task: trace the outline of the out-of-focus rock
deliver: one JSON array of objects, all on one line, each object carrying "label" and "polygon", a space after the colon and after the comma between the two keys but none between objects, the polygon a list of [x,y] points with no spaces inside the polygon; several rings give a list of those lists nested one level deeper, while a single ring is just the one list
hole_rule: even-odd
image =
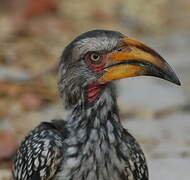
[{"label": "out-of-focus rock", "polygon": [[[18,2],[17,8],[18,12],[15,19],[14,24],[15,22],[15,31],[17,34],[21,34],[26,33],[29,27],[28,26],[29,20],[30,22],[32,18],[43,15],[47,13],[54,12],[57,10],[58,6],[58,1],[56,0],[27,0],[25,1],[21,0],[16,1]],[[18,6],[19,5],[21,6]]]},{"label": "out-of-focus rock", "polygon": [[10,180],[12,175],[10,170],[2,169],[0,169],[0,180]]},{"label": "out-of-focus rock", "polygon": [[184,28],[188,29],[190,26],[189,18],[186,17],[189,16],[190,6],[190,1],[184,0],[179,1],[177,0],[170,1],[162,0],[147,1],[145,0],[128,0],[125,4],[123,0],[123,3],[118,12],[121,22],[124,27],[125,25],[127,29],[138,32],[147,34],[151,32],[158,33],[169,32],[184,29]]},{"label": "out-of-focus rock", "polygon": [[13,132],[5,131],[0,131],[0,161],[5,159],[9,159],[12,156],[16,149],[16,141],[15,137],[16,138],[14,133]]},{"label": "out-of-focus rock", "polygon": [[28,111],[29,110],[37,110],[41,107],[43,103],[42,101],[43,101],[41,97],[39,95],[32,93],[28,93],[30,92],[26,93],[22,95],[21,94],[20,100],[21,104],[23,108],[23,109]]},{"label": "out-of-focus rock", "polygon": [[29,74],[28,73],[21,70],[17,70],[12,68],[8,68],[7,66],[2,66],[1,64],[0,71],[0,81],[13,81],[17,82],[21,81],[25,81],[31,78]]},{"label": "out-of-focus rock", "polygon": [[159,179],[168,180],[188,180],[189,178],[189,159],[171,158],[167,158],[165,159],[162,158],[154,160],[150,160],[148,161],[149,167],[150,179],[155,180],[161,180]]}]

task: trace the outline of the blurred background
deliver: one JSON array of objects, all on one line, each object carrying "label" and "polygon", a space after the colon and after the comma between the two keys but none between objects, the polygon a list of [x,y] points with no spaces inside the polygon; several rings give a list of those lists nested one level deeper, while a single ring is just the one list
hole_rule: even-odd
[{"label": "blurred background", "polygon": [[190,176],[190,80],[190,0],[156,0],[152,1],[142,0],[98,0],[94,1],[84,0],[83,1],[73,0],[0,0],[0,180],[9,180],[11,176],[11,162],[16,149],[22,138],[33,128],[42,121],[49,121],[54,118],[64,116],[64,112],[57,88],[57,65],[61,54],[65,46],[75,37],[83,32],[94,29],[107,29],[119,31],[144,42],[158,51],[169,63],[174,68],[182,83],[181,87],[172,84],[159,79],[147,77],[134,78],[120,81],[118,85],[119,87],[119,98],[118,100],[124,125],[138,140],[144,149],[148,162],[150,174],[150,179],[158,180],[162,179],[173,180],[188,180]]}]

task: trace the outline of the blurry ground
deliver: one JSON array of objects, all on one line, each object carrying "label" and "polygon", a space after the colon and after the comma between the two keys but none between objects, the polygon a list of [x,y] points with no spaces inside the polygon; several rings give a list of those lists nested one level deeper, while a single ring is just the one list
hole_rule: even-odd
[{"label": "blurry ground", "polygon": [[88,30],[100,28],[117,30],[143,41],[157,50],[175,69],[182,83],[181,88],[164,81],[147,77],[129,79],[120,81],[118,85],[120,93],[119,98],[119,103],[124,124],[129,131],[137,138],[144,148],[148,161],[150,172],[150,179],[158,180],[162,179],[173,180],[188,180],[190,176],[190,113],[190,61],[189,57],[190,53],[190,24],[189,20],[190,14],[190,2],[186,0],[179,1],[175,0],[171,1],[159,0],[152,1],[147,4],[145,0],[127,0],[129,1],[115,0],[106,1],[99,0],[90,2],[85,0],[79,2],[75,0],[65,0],[61,1],[51,0],[15,0],[14,4],[9,0],[0,0],[0,115],[0,180],[10,179],[11,160],[17,146],[20,141],[27,132],[42,121],[47,121],[53,118],[63,116],[61,101],[58,96],[57,85],[57,65],[62,51],[66,44],[72,40],[76,35]]}]

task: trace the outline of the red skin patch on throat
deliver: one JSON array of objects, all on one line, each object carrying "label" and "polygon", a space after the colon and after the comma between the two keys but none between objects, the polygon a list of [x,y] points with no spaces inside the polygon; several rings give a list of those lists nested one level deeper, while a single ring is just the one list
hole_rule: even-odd
[{"label": "red skin patch on throat", "polygon": [[87,87],[87,98],[88,102],[94,102],[97,98],[100,93],[101,90],[103,86],[104,85],[97,83],[89,85]]}]

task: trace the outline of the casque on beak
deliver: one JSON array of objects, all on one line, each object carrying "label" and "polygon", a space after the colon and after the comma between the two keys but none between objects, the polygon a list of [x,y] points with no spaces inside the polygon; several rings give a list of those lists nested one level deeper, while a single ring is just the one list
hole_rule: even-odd
[{"label": "casque on beak", "polygon": [[131,39],[127,37],[121,39],[122,43],[123,41],[123,45],[120,50],[121,51],[117,51],[111,52],[108,56],[108,64],[105,68],[104,71],[105,71],[100,80],[101,83],[105,83],[114,80],[131,77],[138,76],[153,76],[167,80],[175,84],[180,85],[180,82],[178,78],[172,69],[166,61],[154,50],[143,43],[136,40]]}]

